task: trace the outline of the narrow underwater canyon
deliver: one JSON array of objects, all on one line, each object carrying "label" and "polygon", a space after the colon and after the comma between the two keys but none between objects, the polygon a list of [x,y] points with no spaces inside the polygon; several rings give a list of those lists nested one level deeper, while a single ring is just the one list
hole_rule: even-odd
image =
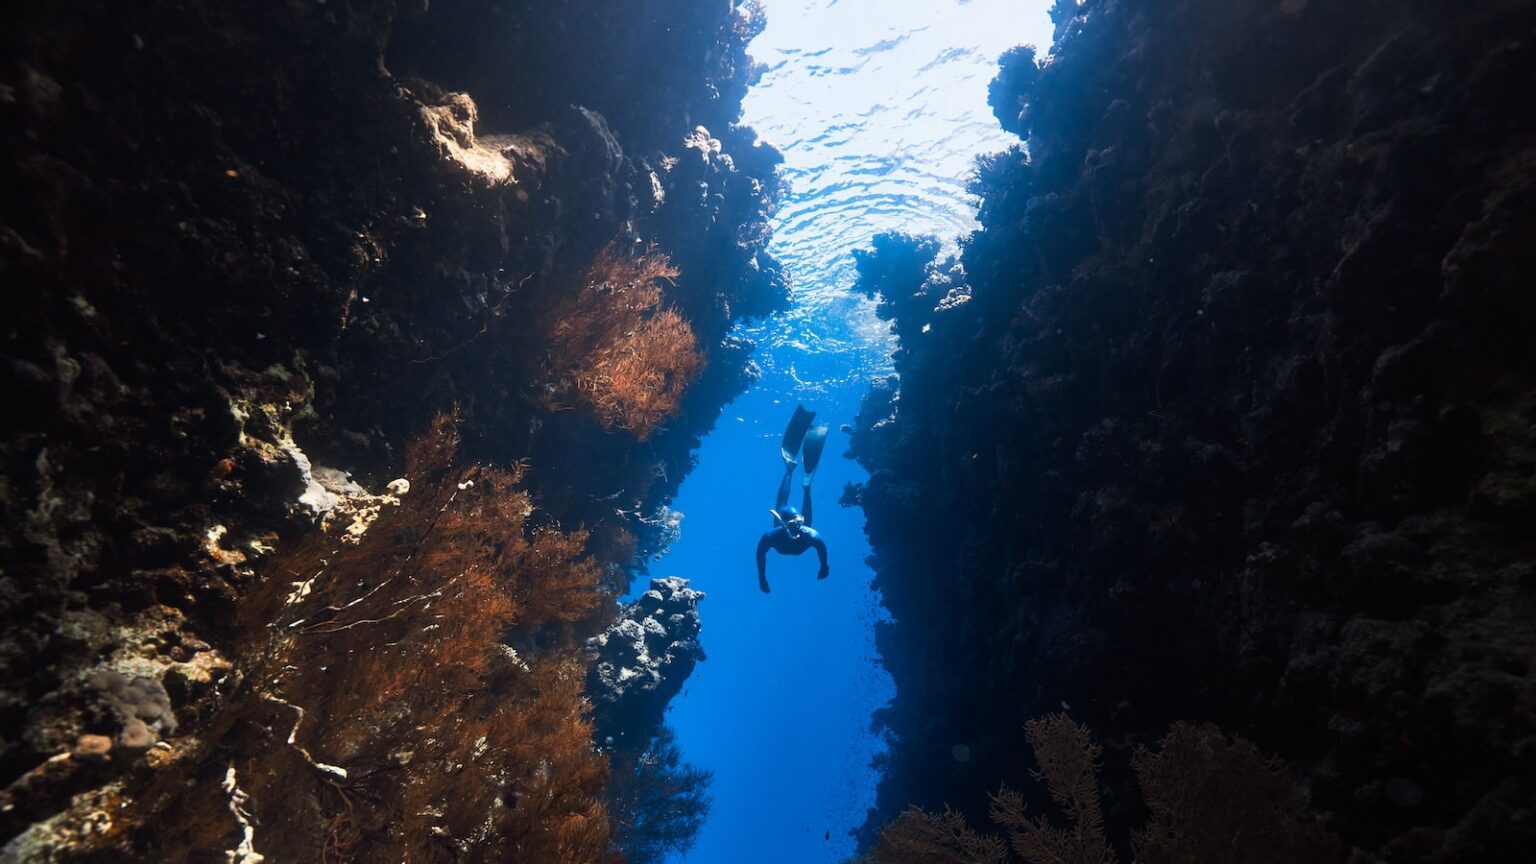
[{"label": "narrow underwater canyon", "polygon": [[[753,1],[287,0],[257,9],[169,0],[81,1],[0,12],[0,273],[5,276],[0,514],[0,862],[657,861],[688,846],[708,780],[685,764],[663,718],[718,627],[692,573],[647,572],[680,529],[672,503],[721,413],[760,373],[743,325],[793,308],[792,277],[768,250],[784,157],[741,122],[765,9]],[[1522,861],[1536,836],[1536,346],[1536,113],[1536,7],[1527,1],[1055,0],[1056,44],[1004,54],[989,95],[999,123],[1023,143],[976,163],[980,228],[958,240],[885,233],[854,254],[858,283],[895,334],[894,376],[870,383],[849,447],[870,478],[842,491],[864,517],[882,620],[875,635],[896,696],[873,720],[888,745],[859,848],[874,864],[1061,860],[1451,862]],[[1079,785],[1054,801],[1041,782],[1066,766]],[[740,837],[740,861],[768,860],[760,837]],[[783,832],[766,801],[755,833]],[[1064,799],[1079,819],[1048,832]]]}]

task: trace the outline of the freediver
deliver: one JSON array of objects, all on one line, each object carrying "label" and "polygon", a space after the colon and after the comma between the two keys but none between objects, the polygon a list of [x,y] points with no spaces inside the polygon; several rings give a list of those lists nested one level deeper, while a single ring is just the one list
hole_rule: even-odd
[{"label": "freediver", "polygon": [[[811,427],[815,414],[798,405],[785,431],[781,445],[781,456],[785,464],[785,472],[777,493],[775,506],[771,511],[775,527],[762,535],[755,550],[760,591],[770,594],[770,587],[766,579],[766,556],[769,549],[788,555],[800,555],[809,549],[815,548],[820,562],[817,579],[826,579],[829,573],[826,544],[812,526],[811,484],[823,450],[828,430],[826,425]],[[804,459],[803,494],[801,511],[788,504],[798,453]]]}]

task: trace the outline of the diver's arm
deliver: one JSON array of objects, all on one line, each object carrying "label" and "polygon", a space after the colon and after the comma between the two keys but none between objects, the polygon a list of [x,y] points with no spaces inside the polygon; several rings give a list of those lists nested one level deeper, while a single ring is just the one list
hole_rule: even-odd
[{"label": "diver's arm", "polygon": [[759,586],[764,593],[769,593],[770,589],[766,579],[766,555],[770,545],[770,532],[762,535],[757,545],[756,552],[756,562]]},{"label": "diver's arm", "polygon": [[829,573],[828,560],[826,544],[819,536],[811,539],[811,544],[816,551],[820,562],[820,566],[817,577],[819,579],[826,579]]}]

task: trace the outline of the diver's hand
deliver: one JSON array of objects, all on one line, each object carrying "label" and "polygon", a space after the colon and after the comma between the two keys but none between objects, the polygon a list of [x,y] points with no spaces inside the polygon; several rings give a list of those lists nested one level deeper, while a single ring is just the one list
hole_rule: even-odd
[{"label": "diver's hand", "polygon": [[763,594],[767,594],[772,593],[768,582],[765,577],[759,577],[759,587]]},{"label": "diver's hand", "polygon": [[821,580],[828,578],[829,572],[829,568],[826,566],[822,566],[819,570],[817,576],[818,579]]}]

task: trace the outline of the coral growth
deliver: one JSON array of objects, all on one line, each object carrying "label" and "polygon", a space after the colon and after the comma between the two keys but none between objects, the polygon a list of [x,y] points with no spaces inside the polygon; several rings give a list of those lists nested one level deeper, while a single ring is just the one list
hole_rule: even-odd
[{"label": "coral growth", "polygon": [[[257,827],[251,842],[258,853],[277,860],[493,860],[510,848],[540,862],[589,862],[604,857],[610,828],[602,800],[608,764],[593,747],[583,694],[585,664],[574,623],[593,616],[600,605],[599,568],[580,556],[581,538],[529,525],[534,509],[517,473],[455,464],[456,435],[444,420],[411,449],[406,465],[413,492],[356,544],[343,529],[316,533],[270,559],[268,584],[246,609],[247,666],[223,733],[202,742],[203,752],[224,754],[239,774],[243,805]],[[168,795],[194,811],[200,794],[152,787],[144,796]],[[168,857],[196,837],[161,834]],[[290,797],[311,790],[320,807],[293,809]]]},{"label": "coral growth", "polygon": [[1148,824],[1135,835],[1136,861],[1151,864],[1214,864],[1235,859],[1233,848],[1242,849],[1241,860],[1253,864],[1286,864],[1290,862],[1339,860],[1343,855],[1338,843],[1299,810],[1296,788],[1279,763],[1266,759],[1250,741],[1227,736],[1211,725],[1175,724],[1156,751],[1140,749],[1132,761],[1151,815]]},{"label": "coral growth", "polygon": [[[879,590],[892,617],[876,633],[897,693],[878,725],[894,739],[873,822],[888,821],[908,804],[952,805],[975,823],[988,811],[987,793],[1022,769],[1022,724],[1064,704],[1104,736],[1106,789],[1130,794],[1129,753],[1185,717],[1217,723],[1292,764],[1331,828],[1365,855],[1404,861],[1471,862],[1520,859],[1536,840],[1532,734],[1536,727],[1536,557],[1529,536],[1536,486],[1536,350],[1530,238],[1536,219],[1536,118],[1521,95],[1536,79],[1536,6],[1498,1],[1335,4],[1249,0],[1061,0],[1051,56],[1010,51],[990,95],[999,120],[1028,141],[978,163],[979,230],[964,238],[957,268],[929,243],[894,237],[875,242],[859,269],[898,334],[897,383],[871,394],[852,445],[871,477],[847,496],[864,506]],[[961,741],[976,758],[948,758]]]},{"label": "coral growth", "polygon": [[[1081,864],[1111,864],[1114,860],[1105,832],[1098,785],[1098,774],[1102,752],[1089,736],[1088,731],[1063,715],[1054,715],[1026,724],[1026,736],[1040,766],[1037,778],[1044,780],[1056,807],[1072,826],[1062,830],[1045,818],[1026,816],[1024,801],[1019,793],[1004,787],[993,800],[992,816],[1008,833],[1010,844],[1019,855],[1032,864],[1055,861],[1077,862]],[[1204,818],[1199,812],[1182,811],[1184,817]]]},{"label": "coral growth", "polygon": [[698,604],[707,595],[690,587],[682,577],[652,578],[649,589],[621,610],[616,620],[587,642],[586,650],[591,662],[587,688],[595,705],[594,716],[600,740],[607,747],[637,752],[660,732],[666,706],[705,655],[698,639],[701,628]]},{"label": "coral growth", "polygon": [[[1153,864],[1286,864],[1342,860],[1343,849],[1301,810],[1295,788],[1280,766],[1263,758],[1249,741],[1230,740],[1214,727],[1176,724],[1155,752],[1143,750],[1136,756],[1136,771],[1152,815],[1147,825],[1135,834],[1133,860]],[[1071,827],[1061,829],[1045,816],[1029,815],[1025,795],[1005,786],[991,799],[990,816],[1008,838],[976,832],[961,814],[947,808],[941,815],[912,807],[883,829],[863,864],[1009,864],[1009,850],[1026,864],[1114,864],[1119,859],[1106,837],[1098,780],[1101,751],[1083,727],[1061,714],[1027,723],[1027,737],[1040,766],[1034,777],[1045,782],[1052,800]]]},{"label": "coral growth", "polygon": [[682,316],[664,303],[664,285],[680,274],[664,255],[653,249],[631,257],[611,243],[597,253],[580,287],[557,310],[547,339],[550,382],[546,386],[546,403],[555,409],[568,399],[587,405],[606,429],[623,428],[642,441],[679,407],[682,395],[696,380],[704,365],[692,329]]},{"label": "coral growth", "polygon": [[93,671],[86,679],[89,686],[97,690],[123,725],[117,740],[118,745],[125,748],[142,750],[154,743],[159,735],[173,735],[177,726],[169,697],[160,681],[153,678],[141,676],[130,677],[111,669]]},{"label": "coral growth", "polygon": [[[736,320],[783,304],[786,285],[766,248],[780,157],[739,122],[741,96],[755,73],[744,46],[761,22],[732,4],[547,2],[314,3],[245,8],[151,0],[128,11],[104,0],[8,6],[0,14],[0,190],[0,275],[21,287],[0,297],[0,624],[0,832],[41,856],[155,860],[228,849],[232,859],[320,860],[352,848],[397,850],[428,833],[472,858],[494,834],[525,860],[558,860],[549,832],[598,846],[601,761],[581,739],[582,641],[615,612],[595,584],[622,590],[632,565],[666,541],[673,522],[657,518],[686,473],[697,438],[746,381],[748,345],[727,337]],[[612,329],[550,345],[552,327],[568,312],[602,318],[586,273],[608,243],[616,250],[666,249],[634,259],[674,275],[639,281]],[[459,410],[464,462],[487,465],[484,476],[412,475],[405,454],[440,411]],[[481,736],[523,735],[558,761],[474,753]],[[464,808],[443,810],[441,782],[456,775],[466,784]],[[568,388],[575,411],[551,410],[544,384]],[[386,771],[376,750],[391,735],[404,744]],[[527,788],[484,796],[497,771]],[[104,668],[128,683],[92,688],[86,676]],[[475,558],[481,539],[501,543],[500,559]],[[428,705],[418,688],[456,686]]]},{"label": "coral growth", "polygon": [[663,722],[669,701],[677,694],[696,664],[706,657],[698,639],[701,627],[698,606],[705,593],[689,588],[686,578],[652,578],[649,589],[621,610],[617,619],[587,642],[586,653],[590,663],[586,689],[594,704],[593,718],[598,742],[611,759],[613,775],[609,795],[616,844],[632,864],[664,861],[669,852],[686,852],[701,827],[709,806],[706,790],[711,775],[683,762],[672,731]]},{"label": "coral growth", "polygon": [[680,750],[670,727],[662,727],[643,749],[614,752],[609,797],[616,846],[624,855],[625,864],[662,864],[672,853],[683,854],[690,849],[708,814],[710,801],[707,790],[713,774],[682,761]]},{"label": "coral growth", "polygon": [[1007,844],[1000,837],[977,832],[959,812],[947,809],[941,814],[930,813],[914,807],[904,812],[893,822],[881,830],[873,850],[862,859],[862,864],[1009,864]]}]

